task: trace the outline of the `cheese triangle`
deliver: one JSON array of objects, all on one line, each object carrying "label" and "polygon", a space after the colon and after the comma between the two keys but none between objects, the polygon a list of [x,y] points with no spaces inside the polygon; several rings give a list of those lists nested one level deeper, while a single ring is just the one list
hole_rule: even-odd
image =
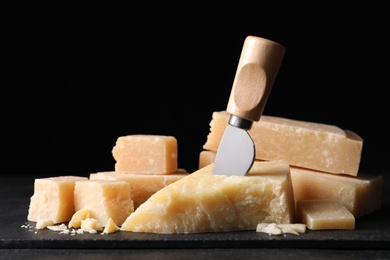
[{"label": "cheese triangle", "polygon": [[293,223],[295,210],[289,164],[282,161],[274,161],[270,162],[255,162],[248,176],[235,176],[211,175],[214,163],[209,165],[159,190],[133,212],[124,222],[121,226],[121,231],[160,233],[189,233],[218,232],[244,230],[256,230],[257,224],[262,222],[267,223]]}]

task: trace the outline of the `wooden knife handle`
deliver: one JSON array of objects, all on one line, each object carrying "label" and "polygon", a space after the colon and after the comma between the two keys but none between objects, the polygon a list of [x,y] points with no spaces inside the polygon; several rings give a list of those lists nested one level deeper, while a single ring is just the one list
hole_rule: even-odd
[{"label": "wooden knife handle", "polygon": [[236,73],[227,108],[227,112],[235,116],[252,121],[259,121],[264,109],[267,100],[285,53],[285,48],[280,44],[264,38],[252,36],[248,36],[245,40]]}]

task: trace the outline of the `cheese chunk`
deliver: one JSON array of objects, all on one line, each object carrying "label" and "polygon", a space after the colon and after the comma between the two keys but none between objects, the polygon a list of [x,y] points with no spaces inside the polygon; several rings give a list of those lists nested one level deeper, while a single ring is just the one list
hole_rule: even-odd
[{"label": "cheese chunk", "polygon": [[130,135],[126,136],[122,136],[118,138],[115,145],[112,150],[112,155],[116,161],[115,166],[115,171],[119,173],[146,174],[164,174],[176,172],[178,169],[178,150],[176,138],[172,136],[150,135]]},{"label": "cheese chunk", "polygon": [[130,186],[126,181],[114,180],[87,180],[85,181],[79,181],[75,183],[74,197],[75,209],[77,211],[84,209],[90,210],[91,218],[95,219],[104,227],[110,217],[117,225],[121,225],[126,218],[134,211],[133,203],[130,192]]},{"label": "cheese chunk", "polygon": [[257,224],[261,222],[278,223],[294,223],[295,209],[289,167],[287,163],[279,161],[272,162],[255,162],[248,176],[235,176],[211,175],[213,163],[159,190],[133,212],[121,226],[121,231],[162,233],[186,233],[219,232],[239,230],[256,230]]},{"label": "cheese chunk", "polygon": [[293,167],[291,167],[291,175],[294,191],[295,201],[317,199],[328,199],[338,202],[350,211],[354,216],[356,218],[369,214],[380,209],[382,204],[383,184],[383,177],[379,175],[372,175],[360,173],[357,177],[330,174],[326,173]]},{"label": "cheese chunk", "polygon": [[199,163],[198,165],[199,169],[204,167],[215,162],[216,152],[214,151],[204,150],[200,152],[199,157]]},{"label": "cheese chunk", "polygon": [[76,211],[73,215],[71,219],[68,224],[68,227],[71,228],[80,228],[81,224],[81,221],[91,217],[91,211],[88,209],[83,209]]},{"label": "cheese chunk", "polygon": [[[383,183],[383,177],[379,175],[373,175],[361,173],[358,176],[338,175],[290,166],[292,182],[295,200],[324,199],[330,199],[338,202],[348,209],[356,218],[372,213],[380,209],[382,205]],[[215,161],[216,152],[210,151],[201,151],[199,161],[199,167],[201,168]]]},{"label": "cheese chunk", "polygon": [[113,180],[122,180],[128,182],[130,186],[130,190],[131,198],[134,204],[134,209],[138,208],[141,204],[145,202],[149,197],[162,188],[188,175],[187,171],[179,170],[175,173],[162,175],[160,174],[124,174],[113,172],[115,171],[99,172],[90,174],[90,180],[102,179]]},{"label": "cheese chunk", "polygon": [[113,218],[109,218],[107,222],[103,231],[103,233],[108,234],[113,233],[119,230],[119,228],[112,219]]},{"label": "cheese chunk", "polygon": [[339,203],[334,201],[328,200],[318,199],[320,200],[305,200],[297,201],[297,220],[305,224],[309,229],[314,230],[321,230],[346,229],[350,230],[355,228],[355,219],[353,215],[343,206]]},{"label": "cheese chunk", "polygon": [[[354,176],[358,173],[362,150],[363,140],[361,137],[349,130],[343,130],[335,126],[323,124],[263,115],[259,122],[254,122],[252,128],[247,132],[251,135],[256,147],[256,159],[265,160],[286,160],[290,165],[337,174],[345,174]],[[228,123],[229,115],[225,110],[220,112],[214,112],[210,124],[210,132],[203,147],[206,150],[217,151],[226,127]]]},{"label": "cheese chunk", "polygon": [[103,231],[103,229],[102,225],[97,219],[93,218],[87,218],[81,221],[81,225],[80,227],[83,231],[91,233],[97,233],[97,231]]},{"label": "cheese chunk", "polygon": [[76,181],[87,180],[87,177],[71,176],[60,176],[58,177],[39,178],[34,180],[34,192],[30,200],[30,202],[27,219],[34,222],[43,221],[52,221],[53,224],[69,221],[75,212],[74,201],[74,187]]}]

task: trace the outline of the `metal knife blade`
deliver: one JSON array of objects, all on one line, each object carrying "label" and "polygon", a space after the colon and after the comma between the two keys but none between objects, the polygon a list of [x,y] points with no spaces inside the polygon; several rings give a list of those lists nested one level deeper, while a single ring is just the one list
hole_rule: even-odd
[{"label": "metal knife blade", "polygon": [[226,111],[231,114],[228,124],[218,148],[213,168],[212,175],[226,175],[230,176],[235,175],[243,176],[247,174],[251,168],[255,159],[256,150],[255,145],[251,137],[247,131],[251,128],[254,121],[259,121],[262,114],[270,92],[284,56],[285,50],[284,46],[267,39],[255,36],[247,36],[244,43],[228,103]]}]

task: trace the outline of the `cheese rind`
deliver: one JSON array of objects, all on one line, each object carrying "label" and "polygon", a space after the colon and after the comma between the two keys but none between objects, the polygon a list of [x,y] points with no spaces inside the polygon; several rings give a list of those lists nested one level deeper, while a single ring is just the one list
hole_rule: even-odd
[{"label": "cheese rind", "polygon": [[75,212],[74,201],[74,187],[76,181],[84,180],[88,180],[88,177],[72,176],[61,176],[57,177],[39,178],[34,180],[34,192],[30,199],[30,202],[27,219],[34,222],[43,221],[52,221],[54,224],[69,221]]},{"label": "cheese rind", "polygon": [[163,174],[172,173],[178,170],[178,153],[177,140],[174,136],[151,135],[130,135],[118,137],[115,145],[112,150],[112,155],[116,161],[115,166],[115,171],[119,173],[144,174]]},{"label": "cheese rind", "polygon": [[315,200],[303,200],[297,201],[297,220],[305,224],[309,229],[314,230],[322,230],[326,229],[330,230],[341,229],[346,229],[350,230],[355,228],[355,218],[344,206],[337,202],[330,200],[319,199]]},{"label": "cheese rind", "polygon": [[133,201],[131,199],[130,188],[128,182],[117,180],[87,180],[85,181],[79,181],[75,183],[74,198],[75,210],[78,211],[84,209],[90,210],[91,218],[95,219],[104,227],[110,217],[117,225],[121,225],[126,218],[134,211]]},{"label": "cheese rind", "polygon": [[[248,132],[251,136],[255,144],[256,150],[256,159],[263,160],[286,160],[290,165],[337,174],[345,174],[354,176],[358,173],[362,150],[363,140],[360,136],[353,132],[348,130],[343,130],[338,127],[330,125],[263,115],[259,122],[254,122],[252,127]],[[229,115],[225,110],[218,112],[214,112],[210,124],[210,132],[207,137],[207,142],[202,146],[206,150],[217,151],[226,127],[228,123]]]},{"label": "cheese rind", "polygon": [[248,176],[237,176],[211,175],[213,164],[207,166],[163,188],[150,197],[147,201],[138,207],[126,220],[121,227],[121,231],[164,233],[186,233],[219,232],[239,230],[255,230],[258,223],[262,222],[277,223],[293,223],[295,214],[295,209],[289,167],[286,162],[255,162]]},{"label": "cheese rind", "polygon": [[175,173],[162,175],[163,174],[125,174],[117,173],[113,171],[99,172],[90,174],[90,180],[104,179],[109,180],[122,180],[128,182],[130,186],[130,190],[131,198],[134,204],[134,209],[138,208],[141,204],[145,202],[149,197],[162,188],[174,182],[179,180],[188,175],[187,171],[181,170]]}]

